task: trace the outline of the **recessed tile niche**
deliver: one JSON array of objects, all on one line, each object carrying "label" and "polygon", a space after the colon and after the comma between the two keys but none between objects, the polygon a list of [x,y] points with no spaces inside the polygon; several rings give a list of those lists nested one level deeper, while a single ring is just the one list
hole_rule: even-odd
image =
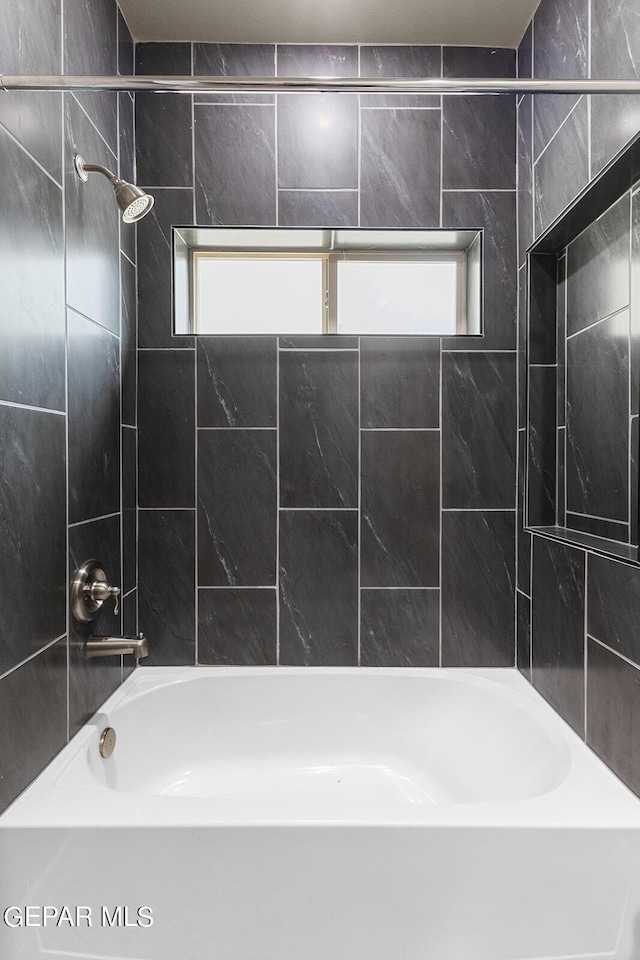
[{"label": "recessed tile niche", "polygon": [[640,563],[638,519],[638,419],[640,396],[640,136],[618,155],[530,249],[528,259],[527,414],[528,427],[526,513],[527,528],[535,533],[574,544],[636,564]]}]

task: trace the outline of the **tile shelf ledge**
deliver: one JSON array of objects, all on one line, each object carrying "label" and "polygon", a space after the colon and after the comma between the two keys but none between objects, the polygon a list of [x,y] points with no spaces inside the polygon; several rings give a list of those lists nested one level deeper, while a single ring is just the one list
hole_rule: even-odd
[{"label": "tile shelf ledge", "polygon": [[640,567],[640,554],[638,546],[595,536],[568,528],[556,526],[526,526],[525,530],[533,535],[565,544],[594,553],[607,558],[614,559],[631,566]]}]

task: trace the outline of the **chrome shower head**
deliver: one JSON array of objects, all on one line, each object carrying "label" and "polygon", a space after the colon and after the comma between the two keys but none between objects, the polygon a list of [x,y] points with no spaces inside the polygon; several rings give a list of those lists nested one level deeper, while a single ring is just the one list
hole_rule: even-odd
[{"label": "chrome shower head", "polygon": [[132,223],[140,220],[150,211],[154,203],[154,198],[146,193],[139,187],[118,178],[104,166],[86,163],[81,155],[75,155],[74,160],[74,165],[76,172],[82,181],[86,183],[90,172],[97,172],[107,177],[113,185],[117,204],[122,212],[122,218],[124,223]]}]

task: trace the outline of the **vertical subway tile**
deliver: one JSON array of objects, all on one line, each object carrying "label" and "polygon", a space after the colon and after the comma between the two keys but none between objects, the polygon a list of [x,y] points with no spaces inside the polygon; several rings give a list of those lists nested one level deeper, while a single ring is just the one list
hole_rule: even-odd
[{"label": "vertical subway tile", "polygon": [[278,44],[277,57],[278,77],[308,76],[357,77],[358,73],[358,47],[354,44]]},{"label": "vertical subway tile", "polygon": [[122,400],[122,422],[135,426],[136,422],[137,390],[137,308],[136,271],[135,267],[125,256],[121,256],[121,378]]},{"label": "vertical subway tile", "polygon": [[150,654],[143,662],[143,666],[194,664],[195,658],[195,510],[142,510],[139,514],[139,576],[138,591],[139,627],[149,638]]},{"label": "vertical subway tile", "polygon": [[361,594],[361,665],[385,667],[437,667],[439,663],[439,636],[440,598],[438,589],[414,590],[392,589],[364,589]]},{"label": "vertical subway tile", "polygon": [[529,283],[530,287],[529,308],[529,362],[533,364],[556,364],[556,309],[558,262],[555,255],[532,255],[529,260]]},{"label": "vertical subway tile", "polygon": [[182,189],[164,189],[160,200],[144,219],[137,224],[138,308],[138,345],[142,348],[167,347],[193,347],[193,338],[182,336],[172,337],[172,225],[183,225],[193,222],[193,191]]},{"label": "vertical subway tile", "polygon": [[280,506],[293,507],[356,507],[358,502],[357,482],[358,466],[358,395],[357,354],[350,352],[307,352],[280,353]]},{"label": "vertical subway tile", "polygon": [[[224,76],[228,77],[241,76],[269,77],[275,75],[275,44],[227,43],[193,43],[194,76]],[[195,94],[195,102],[220,103],[274,103],[274,94],[249,93],[245,94],[225,93],[217,94]]]},{"label": "vertical subway tile", "polygon": [[[0,564],[3,587],[3,639],[0,645],[0,675],[65,633],[66,566],[65,493],[65,420],[62,416],[0,405],[0,456],[2,464],[2,480],[0,484],[0,510],[3,547]],[[39,581],[37,589],[33,589],[34,579]]]},{"label": "vertical subway tile", "polygon": [[402,587],[439,586],[439,510],[440,506],[439,473],[440,447],[438,431],[362,432],[361,555],[361,584],[367,587],[397,586]]},{"label": "vertical subway tile", "polygon": [[628,522],[629,504],[628,484],[629,426],[629,358],[628,353],[629,311],[623,312],[578,333],[567,342],[567,510],[592,516]]},{"label": "vertical subway tile", "polygon": [[281,95],[277,96],[278,184],[280,188],[327,189],[358,188],[358,102],[355,96],[328,93],[299,96]]},{"label": "vertical subway tile", "polygon": [[595,752],[636,795],[640,795],[640,764],[637,748],[637,744],[640,733],[640,670],[589,638],[588,644],[587,695],[588,710],[587,719],[587,743]]},{"label": "vertical subway tile", "polygon": [[517,614],[516,627],[516,637],[517,667],[524,674],[528,680],[531,680],[530,656],[531,652],[531,599],[517,590],[516,596]]},{"label": "vertical subway tile", "polygon": [[80,154],[88,161],[114,169],[116,159],[72,96],[66,99],[66,122],[65,215],[67,302],[69,306],[115,333],[119,334],[119,242],[118,209],[114,201],[113,188],[106,178],[93,174],[85,184],[77,175],[73,166],[74,155]]},{"label": "vertical subway tile", "polygon": [[361,341],[361,366],[360,373],[361,395],[361,427],[366,428],[437,428],[439,424],[440,347],[438,339],[418,338],[365,337]]},{"label": "vertical subway tile", "polygon": [[198,590],[198,663],[204,664],[268,665],[276,663],[277,630],[276,593],[274,589],[255,589],[245,590],[231,589],[209,590]]},{"label": "vertical subway tile", "polygon": [[443,189],[515,189],[516,115],[515,96],[487,97],[451,95],[443,98]]},{"label": "vertical subway tile", "polygon": [[580,735],[584,735],[584,619],[585,553],[565,545],[534,536],[531,640],[532,646],[532,680],[535,687]]},{"label": "vertical subway tile", "polygon": [[564,211],[567,206],[584,187],[589,179],[587,138],[588,134],[588,121],[587,100],[583,96],[560,129],[536,162],[534,172],[535,218],[535,231],[537,237]]},{"label": "vertical subway tile", "polygon": [[274,107],[268,105],[242,105],[234,106],[197,104],[195,108],[195,142],[196,216],[198,224],[227,224],[250,225],[273,224],[276,220],[275,127]]},{"label": "vertical subway tile", "polygon": [[[615,0],[601,0],[591,8],[591,77],[596,78],[616,78],[634,80],[638,79],[638,61],[640,57],[640,32],[637,13],[632,3]],[[595,96],[591,99],[592,120],[591,127],[592,175],[600,170],[637,132],[640,125],[640,105],[636,96],[631,95]]]},{"label": "vertical subway tile", "polygon": [[526,251],[533,241],[533,192],[532,169],[533,158],[532,153],[532,126],[533,104],[534,96],[524,96],[518,107],[518,141],[517,164],[518,200],[518,263],[521,267],[526,261]]},{"label": "vertical subway tile", "polygon": [[144,507],[195,507],[195,475],[194,468],[195,446],[195,370],[195,351],[187,350],[168,351],[162,350],[150,350],[139,353],[139,397],[138,420],[139,470],[139,506]]},{"label": "vertical subway tile", "polygon": [[198,435],[198,519],[199,585],[250,586],[274,585],[276,574],[277,478],[276,432],[272,430],[199,430]]},{"label": "vertical subway tile", "polygon": [[524,529],[525,515],[524,511],[525,505],[526,452],[526,442],[527,432],[524,428],[518,431],[518,489],[517,536],[517,585],[519,590],[526,595],[530,595],[530,575],[531,535]]},{"label": "vertical subway tile", "polygon": [[3,308],[0,317],[0,397],[6,400],[62,410],[65,404],[64,379],[65,352],[64,299],[64,251],[62,191],[19,147],[0,127],[0,254]]},{"label": "vertical subway tile", "polygon": [[128,427],[122,427],[122,535],[123,557],[122,592],[126,593],[135,588],[137,584],[137,531],[136,518],[137,496],[137,439],[135,429]]},{"label": "vertical subway tile", "polygon": [[[74,75],[87,75],[96,74],[107,76],[116,74],[118,65],[117,5],[110,0],[64,0],[63,29],[64,73]],[[103,91],[79,92],[72,94],[87,113],[113,152],[117,154],[117,94]]]},{"label": "vertical subway tile", "polygon": [[[85,624],[71,617],[69,640],[69,728],[71,737],[83,726],[121,682],[121,658],[115,657],[88,659],[82,649],[89,636],[122,635],[121,614],[116,615],[114,601],[107,601],[103,606],[94,620]],[[72,577],[75,571],[91,557],[99,560],[110,582],[117,584],[121,569],[120,534],[120,517],[117,515],[69,527],[69,570]]]},{"label": "vertical subway tile", "polygon": [[462,338],[449,338],[442,341],[446,349],[463,350],[516,349],[517,279],[516,192],[473,192],[460,191],[443,193],[443,227],[449,229],[483,229],[484,281],[484,337],[473,340]]},{"label": "vertical subway tile", "polygon": [[422,229],[439,226],[440,210],[440,137],[441,133],[440,112],[436,110],[403,110],[363,111],[361,115],[361,223],[363,227],[412,227]]},{"label": "vertical subway tile", "polygon": [[443,353],[443,436],[442,440],[443,468],[443,506],[459,508],[495,508],[510,509],[515,507],[516,451],[516,353]]},{"label": "vertical subway tile", "polygon": [[306,666],[357,665],[358,648],[357,511],[288,511],[280,512],[280,663]]},{"label": "vertical subway tile", "polygon": [[528,457],[528,473],[527,494],[528,522],[534,526],[554,525],[556,516],[556,371],[555,367],[539,367],[530,366],[528,372],[529,388]]},{"label": "vertical subway tile", "polygon": [[197,342],[197,397],[199,426],[232,427],[276,427],[277,387],[277,341],[275,337],[207,337],[199,336]]},{"label": "vertical subway tile", "polygon": [[[191,96],[137,91],[136,96],[136,157],[138,182],[147,186],[193,186],[192,149],[192,111]],[[136,58],[136,75],[170,75],[187,76],[191,74],[191,43],[138,43],[135,48]]]},{"label": "vertical subway tile", "polygon": [[[414,45],[377,45],[360,47],[360,78],[439,78],[441,73],[441,50],[440,46]],[[379,95],[373,94],[360,96],[362,108],[379,107],[390,107],[395,109],[407,107],[440,107],[440,100],[439,96],[391,95]]]},{"label": "vertical subway tile", "polygon": [[630,413],[634,415],[640,413],[640,191],[632,195],[631,226],[630,294],[630,364],[631,386],[631,402]]},{"label": "vertical subway tile", "polygon": [[640,569],[596,555],[590,555],[588,567],[588,605],[587,633],[594,638],[636,663],[640,663],[640,638],[637,627],[640,610]]},{"label": "vertical subway tile", "polygon": [[2,694],[0,698],[0,754],[2,758],[2,775],[0,779],[0,813],[4,810],[30,783],[64,746],[67,738],[67,659],[65,638],[47,649],[0,681]]},{"label": "vertical subway tile", "polygon": [[454,511],[443,513],[442,553],[442,666],[514,666],[515,522],[515,511]]},{"label": "vertical subway tile", "polygon": [[120,510],[120,395],[119,340],[104,328],[69,310],[67,323],[68,337],[68,422],[69,522],[73,523],[116,512]]}]

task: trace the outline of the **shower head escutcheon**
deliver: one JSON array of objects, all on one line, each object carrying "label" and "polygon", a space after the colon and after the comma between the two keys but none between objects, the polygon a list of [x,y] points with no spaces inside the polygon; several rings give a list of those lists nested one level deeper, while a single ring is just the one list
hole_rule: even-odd
[{"label": "shower head escutcheon", "polygon": [[89,173],[94,172],[100,173],[108,179],[114,188],[117,203],[122,213],[122,218],[125,223],[133,223],[143,218],[151,209],[154,203],[154,198],[146,193],[139,187],[118,178],[103,165],[86,163],[83,157],[78,154],[74,158],[74,167],[80,179],[85,183],[88,179]]}]

